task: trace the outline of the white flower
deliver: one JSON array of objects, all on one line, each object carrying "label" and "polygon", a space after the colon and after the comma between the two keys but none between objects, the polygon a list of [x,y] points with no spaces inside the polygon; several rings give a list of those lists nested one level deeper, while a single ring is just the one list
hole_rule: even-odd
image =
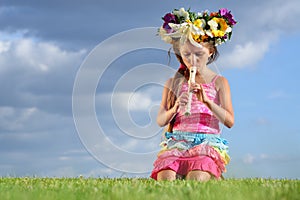
[{"label": "white flower", "polygon": [[160,27],[159,34],[161,37],[161,39],[167,43],[172,43],[173,38],[183,38],[184,35],[186,35],[189,29],[189,27],[188,23],[184,23],[180,24],[169,23],[168,25],[172,28],[173,32],[171,33],[167,33],[167,31],[162,27]]},{"label": "white flower", "polygon": [[163,27],[160,27],[159,32],[160,37],[161,35],[161,39],[167,43],[171,43],[172,41],[172,39]]},{"label": "white flower", "polygon": [[183,27],[187,25],[187,23],[177,24],[171,23],[167,24],[174,30],[177,31],[181,29]]},{"label": "white flower", "polygon": [[169,23],[169,26],[175,31],[172,33],[169,34],[173,36],[171,37],[181,37],[182,34],[186,33],[186,32],[189,27],[188,23],[184,22],[186,23],[179,24]]},{"label": "white flower", "polygon": [[209,27],[210,25],[211,30],[217,30],[218,26],[218,23],[216,21],[212,20],[208,21],[208,23]]},{"label": "white flower", "polygon": [[198,12],[197,15],[199,17],[203,17],[203,13],[202,12]]},{"label": "white flower", "polygon": [[206,32],[205,32],[209,37],[213,38],[214,37],[211,31],[210,30],[206,30]]},{"label": "white flower", "polygon": [[198,26],[192,25],[191,28],[191,32],[196,35],[205,35],[205,33],[203,29],[201,28],[196,27]]},{"label": "white flower", "polygon": [[225,32],[228,33],[232,32],[232,28],[228,26]]},{"label": "white flower", "polygon": [[184,17],[185,20],[189,20],[189,13],[187,11],[186,12],[184,8],[180,8],[177,12],[176,10],[172,12],[174,13],[172,14],[179,16],[180,17]]},{"label": "white flower", "polygon": [[222,40],[219,38],[218,37],[215,41],[215,46],[222,44]]},{"label": "white flower", "polygon": [[198,19],[196,20],[195,20],[191,26],[191,32],[196,35],[205,35],[205,33],[203,29],[206,25],[206,23],[204,19]]}]

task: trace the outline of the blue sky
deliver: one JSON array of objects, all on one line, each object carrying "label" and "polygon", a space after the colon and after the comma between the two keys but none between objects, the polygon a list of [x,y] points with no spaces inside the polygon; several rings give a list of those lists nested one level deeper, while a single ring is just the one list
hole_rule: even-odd
[{"label": "blue sky", "polygon": [[[102,1],[9,1],[1,1],[0,8],[0,90],[0,176],[24,176],[75,177],[80,175],[96,177],[149,176],[159,143],[161,130],[155,123],[155,117],[161,94],[163,83],[178,66],[173,56],[168,68],[167,46],[150,31],[135,36],[136,40],[126,38],[103,44],[118,33],[117,40],[127,31],[149,30],[145,27],[159,27],[162,23],[161,17],[175,8],[186,7],[195,11],[214,10],[224,7],[230,9],[238,22],[233,31],[232,40],[219,48],[220,56],[216,63],[211,67],[227,78],[230,82],[236,123],[232,129],[223,128],[222,135],[229,141],[231,160],[226,177],[245,177],[300,178],[300,148],[298,144],[300,140],[299,116],[300,105],[298,100],[300,96],[298,87],[300,81],[298,77],[300,62],[296,54],[299,44],[299,27],[295,21],[300,17],[299,0],[239,1],[230,0],[202,1],[189,0],[183,1],[167,0],[139,1],[135,0],[125,1],[118,0]],[[77,96],[72,95],[80,74],[89,63],[93,67],[86,78],[96,77],[100,69],[105,70],[96,86],[95,94],[86,101],[95,100],[94,109],[98,124],[104,135],[89,125],[91,113],[85,113],[89,103],[79,105],[78,119],[84,122],[81,129],[74,119],[72,108],[72,99],[76,101]],[[156,49],[143,48],[120,55],[116,53],[133,45],[146,46],[141,40],[146,40],[147,45],[154,45]],[[118,55],[107,67],[99,64],[111,55]],[[78,95],[78,99],[85,99],[84,92],[89,91],[89,85],[83,85],[77,82],[84,91]]]}]

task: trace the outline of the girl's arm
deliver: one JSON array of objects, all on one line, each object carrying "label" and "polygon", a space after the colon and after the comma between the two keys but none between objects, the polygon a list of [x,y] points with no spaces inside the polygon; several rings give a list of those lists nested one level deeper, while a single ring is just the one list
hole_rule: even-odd
[{"label": "girl's arm", "polygon": [[229,83],[225,77],[219,77],[216,81],[216,89],[217,89],[219,93],[220,105],[218,105],[208,98],[207,97],[201,85],[201,89],[203,96],[203,101],[207,103],[210,109],[221,123],[223,123],[226,127],[231,128],[234,124],[234,113],[232,105]]},{"label": "girl's arm", "polygon": [[175,104],[171,109],[167,110],[167,97],[169,92],[171,88],[170,88],[172,81],[172,79],[168,79],[164,87],[161,104],[159,109],[157,117],[157,121],[158,125],[162,127],[167,125],[173,118],[176,114],[179,106],[179,102],[176,100]]}]

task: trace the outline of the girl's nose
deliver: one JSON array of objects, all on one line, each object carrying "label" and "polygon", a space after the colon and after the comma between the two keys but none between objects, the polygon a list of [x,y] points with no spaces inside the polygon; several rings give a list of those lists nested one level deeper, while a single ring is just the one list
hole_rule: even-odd
[{"label": "girl's nose", "polygon": [[193,67],[196,63],[196,56],[193,54],[192,53],[190,62]]}]

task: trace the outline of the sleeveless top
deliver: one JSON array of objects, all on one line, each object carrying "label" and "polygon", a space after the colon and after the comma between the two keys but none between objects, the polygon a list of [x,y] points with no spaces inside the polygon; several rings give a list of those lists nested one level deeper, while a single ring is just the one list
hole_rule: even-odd
[{"label": "sleeveless top", "polygon": [[[178,113],[175,117],[175,122],[173,127],[173,131],[180,132],[206,133],[209,134],[220,134],[219,121],[213,114],[209,108],[202,102],[198,100],[196,94],[192,94],[191,111],[191,115],[185,116],[186,105],[179,107]],[[215,102],[216,104],[220,105],[218,92],[216,91],[215,84],[216,79],[220,76],[216,75],[213,79],[211,83],[201,84],[208,98]],[[184,92],[188,92],[188,83],[184,82],[179,93],[180,96]]]}]

